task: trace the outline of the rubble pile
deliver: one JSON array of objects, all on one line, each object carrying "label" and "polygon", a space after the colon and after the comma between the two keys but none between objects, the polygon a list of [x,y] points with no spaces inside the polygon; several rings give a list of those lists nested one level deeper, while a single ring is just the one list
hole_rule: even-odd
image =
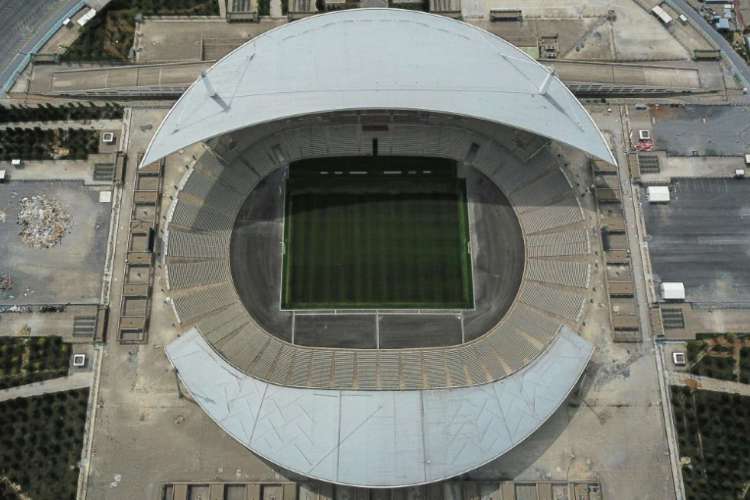
[{"label": "rubble pile", "polygon": [[22,198],[19,202],[17,223],[23,227],[19,234],[23,242],[28,246],[34,248],[50,248],[58,244],[70,226],[70,215],[57,200],[50,199],[42,194]]},{"label": "rubble pile", "polygon": [[13,288],[14,280],[10,273],[0,273],[0,290],[9,290]]}]

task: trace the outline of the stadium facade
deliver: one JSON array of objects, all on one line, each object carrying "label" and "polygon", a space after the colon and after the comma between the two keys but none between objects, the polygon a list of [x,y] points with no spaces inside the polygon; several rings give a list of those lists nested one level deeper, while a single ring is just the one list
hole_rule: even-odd
[{"label": "stadium facade", "polygon": [[[165,349],[186,390],[219,426],[253,452],[287,470],[322,481],[359,487],[392,488],[432,483],[468,472],[507,453],[539,428],[565,401],[588,364],[593,347],[575,332],[585,318],[592,277],[591,227],[562,165],[565,148],[573,147],[592,157],[614,163],[610,148],[584,108],[552,73],[500,38],[455,20],[419,12],[390,9],[356,9],[310,17],[262,34],[226,56],[190,87],[165,118],[144,156],[144,165],[190,145],[200,149],[169,211],[162,254],[173,308],[183,333]],[[474,275],[472,304],[460,310],[320,311],[308,330],[318,325],[328,334],[295,336],[295,321],[311,314],[282,309],[280,256],[289,251],[279,231],[253,232],[242,240],[237,225],[275,192],[283,191],[288,170],[304,159],[375,157],[451,159],[464,178],[475,178],[501,192],[518,231],[520,254],[513,279],[493,281],[495,260],[503,260],[503,252],[492,252],[491,234],[505,232],[503,227],[473,220],[469,249]],[[333,326],[340,317],[374,317],[374,344]],[[237,241],[250,241],[239,253],[252,262],[276,262],[250,278],[237,271]],[[386,329],[381,314],[411,323],[397,335]],[[415,342],[409,334],[421,320],[437,325]],[[283,213],[253,225],[253,229],[283,225]],[[441,334],[446,318],[457,318],[456,336]],[[387,174],[430,174],[406,168]],[[367,170],[321,174],[373,174]],[[355,320],[342,328],[360,329]],[[388,335],[398,340],[386,349]],[[252,245],[253,235],[264,244]]]}]

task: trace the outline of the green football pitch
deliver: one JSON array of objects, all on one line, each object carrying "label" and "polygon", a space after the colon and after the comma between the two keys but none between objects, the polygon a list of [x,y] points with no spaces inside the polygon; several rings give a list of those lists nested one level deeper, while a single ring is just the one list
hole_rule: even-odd
[{"label": "green football pitch", "polygon": [[282,304],[283,309],[409,309],[418,308],[441,309],[465,309],[474,307],[465,182],[456,175],[455,162],[443,159],[398,157],[358,157],[304,160],[291,165],[286,185]]}]

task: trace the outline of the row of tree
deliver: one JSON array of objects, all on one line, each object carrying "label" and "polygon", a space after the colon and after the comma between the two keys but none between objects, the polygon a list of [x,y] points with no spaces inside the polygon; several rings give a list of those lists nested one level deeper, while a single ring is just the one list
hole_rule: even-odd
[{"label": "row of tree", "polygon": [[123,108],[120,104],[108,103],[101,105],[90,103],[67,103],[60,105],[55,105],[47,103],[36,105],[13,104],[8,106],[0,106],[0,123],[11,123],[61,121],[110,119],[120,119],[123,115]]},{"label": "row of tree", "polygon": [[0,130],[0,160],[8,161],[13,159],[36,160],[64,159],[75,160],[84,160],[91,154],[98,152],[99,138],[99,132],[95,130],[79,129],[59,129],[23,128],[14,127]]},{"label": "row of tree", "polygon": [[69,343],[64,343],[60,337],[54,336],[50,337],[31,337],[27,338],[9,337],[0,337],[0,389],[17,386],[63,376],[67,373],[70,359],[71,347]]}]

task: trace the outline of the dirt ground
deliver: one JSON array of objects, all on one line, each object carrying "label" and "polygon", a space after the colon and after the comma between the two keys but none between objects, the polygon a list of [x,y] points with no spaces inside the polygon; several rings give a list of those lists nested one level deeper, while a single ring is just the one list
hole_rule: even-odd
[{"label": "dirt ground", "polygon": [[[0,303],[13,304],[36,304],[99,303],[110,220],[111,204],[98,202],[99,188],[90,188],[77,181],[19,181],[0,185],[0,210],[4,215],[0,215],[0,253],[3,257],[0,266],[0,273],[10,272],[14,279],[13,289],[0,292]],[[31,248],[22,243],[18,233],[21,227],[16,224],[18,205],[21,198],[36,194],[44,194],[50,199],[58,200],[71,216],[68,230],[57,245],[50,248]]]}]

